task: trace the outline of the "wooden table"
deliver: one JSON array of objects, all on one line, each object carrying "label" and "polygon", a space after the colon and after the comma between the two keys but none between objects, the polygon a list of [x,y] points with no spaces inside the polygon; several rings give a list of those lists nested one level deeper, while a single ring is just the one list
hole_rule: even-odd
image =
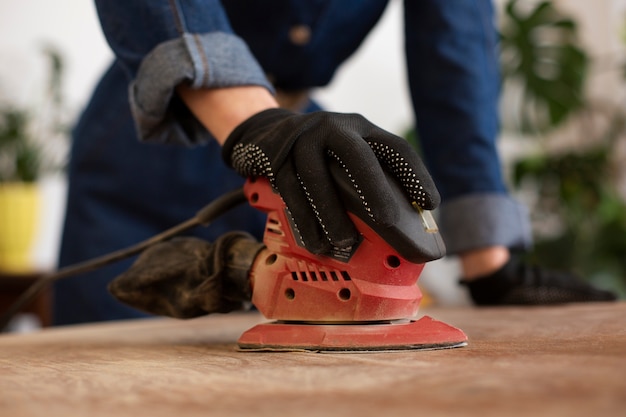
[{"label": "wooden table", "polygon": [[427,309],[423,312],[464,329],[470,338],[469,346],[450,350],[347,354],[293,353],[254,353],[237,351],[234,343],[242,331],[263,319],[255,313],[220,315],[186,321],[156,319],[47,329],[33,334],[0,336],[0,416],[8,416],[212,416],[447,416],[451,415],[502,416],[626,416],[626,302],[542,308]]}]

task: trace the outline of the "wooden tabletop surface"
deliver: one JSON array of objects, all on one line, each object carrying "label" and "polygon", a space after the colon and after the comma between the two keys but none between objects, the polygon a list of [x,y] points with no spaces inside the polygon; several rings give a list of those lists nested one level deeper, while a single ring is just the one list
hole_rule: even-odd
[{"label": "wooden tabletop surface", "polygon": [[447,416],[451,415],[490,416],[626,416],[626,302],[534,308],[429,308],[421,312],[461,328],[469,335],[469,346],[449,350],[382,353],[254,353],[237,351],[235,342],[241,332],[264,319],[255,313],[220,315],[185,321],[155,319],[53,328],[30,334],[7,334],[0,336],[0,416],[153,416],[401,416]]}]

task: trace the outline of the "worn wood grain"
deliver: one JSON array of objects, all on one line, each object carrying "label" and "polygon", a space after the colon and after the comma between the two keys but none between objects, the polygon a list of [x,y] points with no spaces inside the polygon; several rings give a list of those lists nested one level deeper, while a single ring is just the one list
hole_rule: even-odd
[{"label": "worn wood grain", "polygon": [[254,313],[212,316],[188,321],[157,319],[47,329],[34,334],[0,336],[0,416],[219,416],[371,416],[416,415],[439,416],[459,415],[502,416],[626,416],[626,303],[535,308],[429,309],[423,312],[464,329],[470,338],[469,346],[452,350],[357,354],[280,353],[244,353],[236,350],[235,342],[240,333],[263,319]]}]

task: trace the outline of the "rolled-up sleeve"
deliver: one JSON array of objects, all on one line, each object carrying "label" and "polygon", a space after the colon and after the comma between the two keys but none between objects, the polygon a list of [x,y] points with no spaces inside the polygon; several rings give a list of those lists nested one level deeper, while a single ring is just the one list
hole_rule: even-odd
[{"label": "rolled-up sleeve", "polygon": [[105,36],[117,59],[130,77],[129,99],[139,138],[144,141],[163,143],[179,143],[191,145],[205,142],[211,138],[206,130],[180,101],[174,93],[176,86],[186,82],[193,88],[215,88],[248,85],[259,85],[273,91],[263,71],[243,40],[233,33],[226,15],[219,1],[215,0],[192,1],[160,0],[96,0],[97,11]]}]

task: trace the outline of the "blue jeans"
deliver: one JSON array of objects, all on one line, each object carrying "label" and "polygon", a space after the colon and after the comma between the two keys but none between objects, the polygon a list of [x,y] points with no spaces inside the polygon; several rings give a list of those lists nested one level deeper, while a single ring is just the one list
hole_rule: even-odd
[{"label": "blue jeans", "polygon": [[[388,0],[279,0],[271,2],[260,0],[214,0],[178,1],[102,0],[96,2],[103,29],[117,59],[99,85],[74,132],[67,211],[60,260],[63,266],[128,246],[192,216],[199,207],[241,184],[242,180],[222,163],[219,147],[176,97],[172,89],[183,81],[197,87],[224,87],[238,85],[262,85],[270,90],[299,91],[326,85],[342,62],[350,56],[376,24]],[[530,245],[529,221],[525,209],[507,195],[497,150],[499,76],[492,4],[487,0],[405,0],[405,30],[407,67],[418,133],[425,160],[443,198],[438,220],[449,254],[494,245],[522,248]],[[81,277],[56,284],[55,322],[66,323],[135,317],[141,314],[116,302],[105,292],[106,283],[129,265],[127,261]],[[265,216],[244,206],[200,233],[210,240],[230,229],[247,230],[260,237]],[[289,36],[293,25],[310,29],[304,43]]]}]

